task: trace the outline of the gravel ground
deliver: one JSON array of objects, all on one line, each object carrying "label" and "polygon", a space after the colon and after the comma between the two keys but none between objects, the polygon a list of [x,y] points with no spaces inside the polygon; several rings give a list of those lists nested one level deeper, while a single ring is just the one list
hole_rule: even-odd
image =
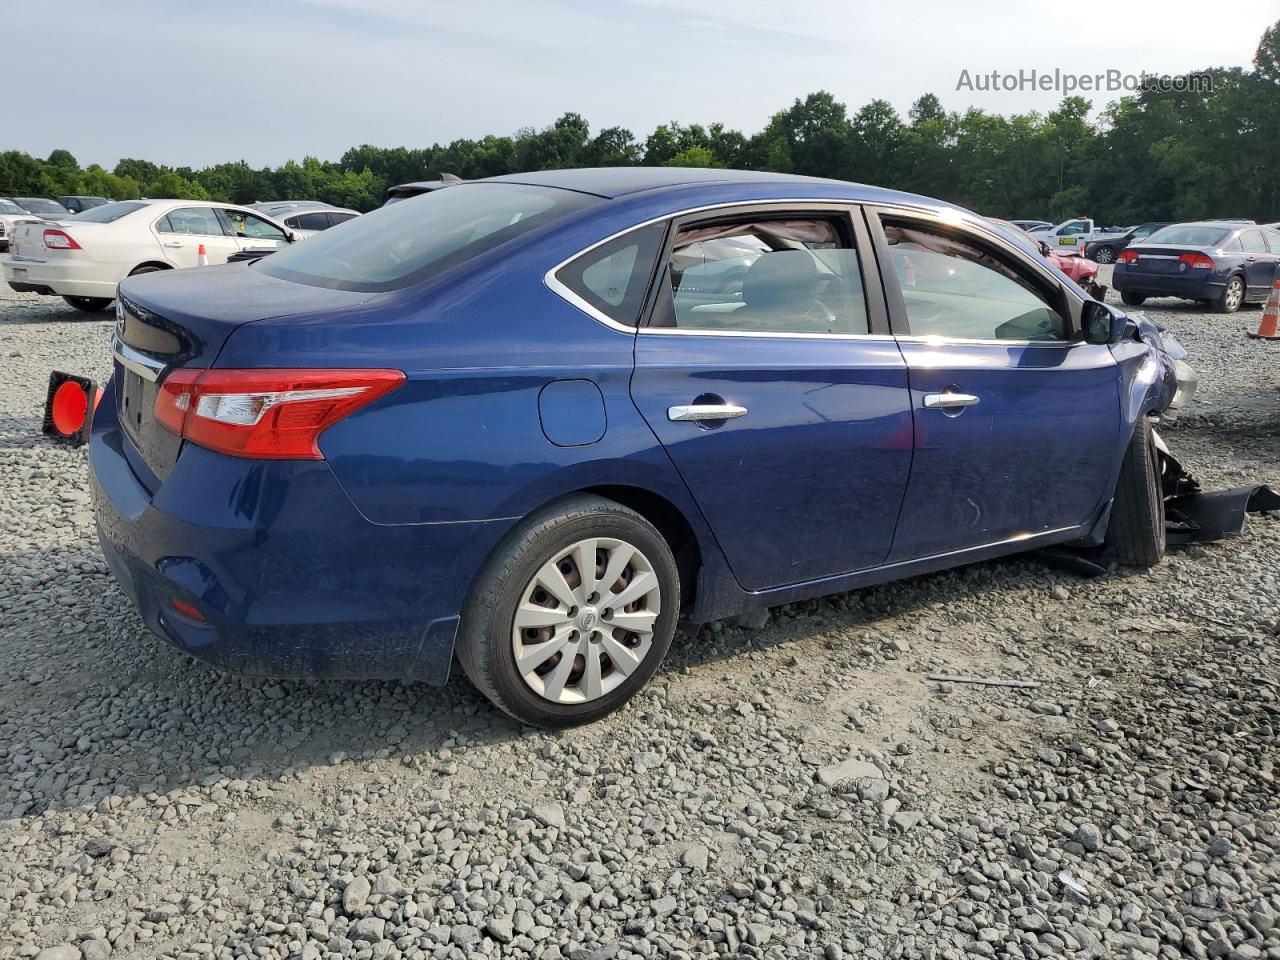
[{"label": "gravel ground", "polygon": [[[1242,538],[1173,554],[1158,570],[1084,581],[1028,558],[996,562],[778,609],[758,630],[717,623],[679,635],[667,666],[631,707],[589,728],[555,735],[521,728],[494,711],[458,676],[445,687],[259,681],[221,675],[178,654],[144,631],[107,573],[92,533],[85,456],[37,437],[48,370],[106,373],[109,324],[47,299],[0,292],[0,852],[0,958],[463,957],[1093,957],[1280,958],[1280,771],[1280,522],[1256,519]],[[1246,340],[1259,310],[1223,318],[1164,301],[1152,313],[1181,336],[1203,378],[1199,400],[1165,436],[1208,489],[1280,477],[1280,345]],[[929,682],[929,671],[1040,680],[1034,690]]]}]

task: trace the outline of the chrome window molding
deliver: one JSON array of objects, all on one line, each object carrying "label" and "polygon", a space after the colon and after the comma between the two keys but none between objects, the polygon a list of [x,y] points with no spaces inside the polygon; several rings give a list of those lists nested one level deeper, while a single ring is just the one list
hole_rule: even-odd
[{"label": "chrome window molding", "polygon": [[721,331],[705,331],[641,328],[620,323],[589,304],[560,281],[556,274],[571,262],[610,242],[631,232],[657,223],[715,210],[748,206],[827,207],[831,206],[854,207],[861,205],[864,201],[834,198],[785,198],[760,200],[738,200],[698,206],[670,212],[629,226],[585,247],[556,264],[544,274],[544,284],[555,294],[611,329],[633,335],[640,333],[655,335],[714,335],[818,338],[823,339],[893,339],[887,335],[863,334],[800,334]]},{"label": "chrome window molding", "polygon": [[[1048,341],[954,338],[923,335],[798,333],[639,327],[620,323],[590,304],[559,280],[557,273],[573,261],[622,236],[653,224],[715,210],[747,206],[828,207],[832,205],[889,209],[911,215],[927,217],[949,227],[982,228],[983,240],[993,240],[1021,258],[1026,252],[996,232],[964,217],[954,222],[927,208],[896,202],[832,198],[785,198],[761,200],[739,200],[699,206],[671,212],[633,224],[585,247],[557,263],[544,274],[544,285],[556,295],[610,329],[633,336],[702,336],[765,339],[840,340],[930,343],[942,345],[996,345],[1001,346],[1067,348],[1078,345],[1078,341]],[[1032,266],[1047,279],[1061,286],[1060,280],[1038,264]],[[1069,296],[1071,289],[1062,287]]]}]

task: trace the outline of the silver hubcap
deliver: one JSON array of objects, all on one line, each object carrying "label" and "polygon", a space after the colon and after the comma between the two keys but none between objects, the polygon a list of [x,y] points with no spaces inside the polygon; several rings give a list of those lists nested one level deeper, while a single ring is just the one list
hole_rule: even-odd
[{"label": "silver hubcap", "polygon": [[1228,287],[1226,297],[1226,303],[1228,307],[1233,310],[1238,308],[1243,298],[1243,284],[1237,279],[1231,282]]},{"label": "silver hubcap", "polygon": [[1110,263],[1113,257],[1112,249],[1105,247],[1100,249],[1097,251],[1096,258],[1097,262],[1105,264]]},{"label": "silver hubcap", "polygon": [[649,559],[633,545],[614,538],[587,538],[564,549],[539,569],[523,592],[512,626],[512,646],[517,669],[525,682],[540,697],[563,705],[589,702],[610,693],[636,671],[651,650],[654,628],[662,607],[659,580]]}]

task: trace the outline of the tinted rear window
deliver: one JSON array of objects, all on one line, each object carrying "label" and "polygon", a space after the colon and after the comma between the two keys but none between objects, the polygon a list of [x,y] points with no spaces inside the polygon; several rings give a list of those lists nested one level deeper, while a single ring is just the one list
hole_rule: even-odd
[{"label": "tinted rear window", "polygon": [[89,222],[110,223],[146,207],[144,203],[133,201],[121,201],[98,205],[79,214],[76,218],[77,222]]},{"label": "tinted rear window", "polygon": [[1217,247],[1231,232],[1225,229],[1199,226],[1176,225],[1158,229],[1147,238],[1147,242],[1154,244],[1164,244]]},{"label": "tinted rear window", "polygon": [[399,288],[440,273],[519,236],[541,228],[598,202],[599,198],[569,191],[505,183],[462,185],[433,192],[359,217],[340,230],[321,233],[258,262],[254,268],[281,279],[338,289],[377,292]]},{"label": "tinted rear window", "polygon": [[51,200],[39,198],[15,198],[16,202],[27,211],[34,214],[47,215],[64,215],[69,212],[59,204]]}]

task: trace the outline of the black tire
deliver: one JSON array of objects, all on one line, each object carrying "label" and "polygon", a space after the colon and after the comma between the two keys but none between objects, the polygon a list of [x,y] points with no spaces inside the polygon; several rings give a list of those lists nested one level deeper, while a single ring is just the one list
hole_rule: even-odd
[{"label": "black tire", "polygon": [[109,308],[113,302],[113,298],[107,298],[76,296],[63,296],[64,301],[77,310],[88,313],[99,312]]},{"label": "black tire", "polygon": [[1238,311],[1244,303],[1247,293],[1247,289],[1243,276],[1237,275],[1230,278],[1219,297],[1211,302],[1214,312],[1230,314]]},{"label": "black tire", "polygon": [[133,269],[128,276],[136,276],[153,272],[157,272],[171,268],[154,265],[141,265]]},{"label": "black tire", "polygon": [[[579,495],[552,505],[528,518],[499,544],[474,583],[462,617],[456,648],[457,657],[468,678],[492,703],[516,719],[537,727],[560,728],[592,722],[621,707],[650,679],[666,655],[674,635],[680,607],[680,580],[675,559],[663,535],[640,514],[614,501],[597,496]],[[534,690],[517,669],[513,638],[516,610],[540,570],[561,552],[579,542],[592,537],[614,538],[639,550],[657,577],[660,605],[647,651],[633,671],[600,697],[577,703],[554,702]],[[558,664],[563,654],[554,654],[547,664]],[[609,611],[601,608],[602,619]]]},{"label": "black tire", "polygon": [[1093,259],[1100,264],[1109,264],[1114,262],[1116,254],[1114,248],[1104,245],[1094,250]]},{"label": "black tire", "polygon": [[1126,291],[1121,293],[1122,302],[1126,305],[1131,306],[1140,306],[1145,303],[1147,296]]},{"label": "black tire", "polygon": [[1139,567],[1150,567],[1159,563],[1166,551],[1165,509],[1159,457],[1151,421],[1145,416],[1136,427],[1126,450],[1118,480],[1106,539],[1108,548],[1121,564]]}]

